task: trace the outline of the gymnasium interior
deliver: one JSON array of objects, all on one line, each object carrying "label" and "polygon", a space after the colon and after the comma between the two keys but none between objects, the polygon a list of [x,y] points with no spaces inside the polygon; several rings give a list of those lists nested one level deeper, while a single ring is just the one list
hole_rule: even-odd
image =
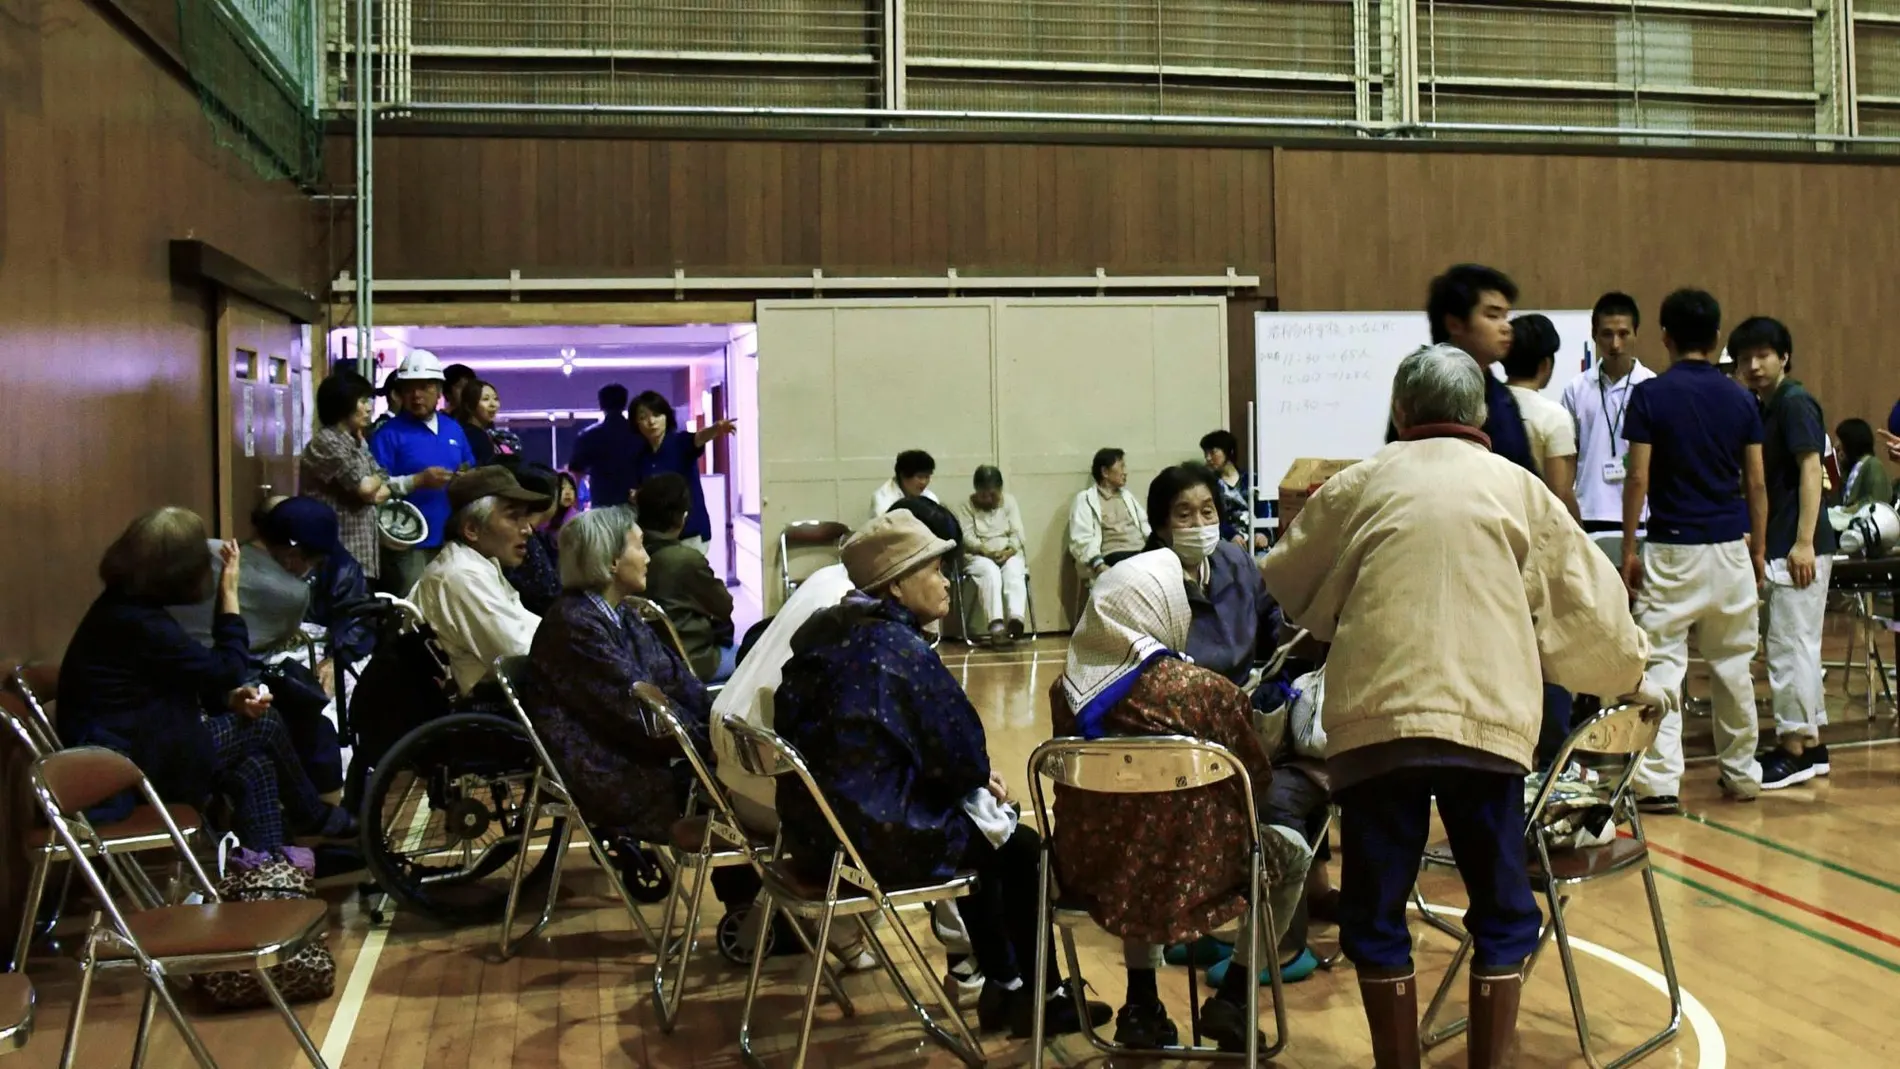
[{"label": "gymnasium interior", "polygon": [[[1429,341],[1427,287],[1452,264],[1490,264],[1562,338],[1544,394],[1597,374],[1594,302],[1620,291],[1643,309],[1633,356],[1656,374],[1673,362],[1654,312],[1684,286],[1720,299],[1723,335],[1746,316],[1775,316],[1797,343],[1787,367],[1835,425],[1900,419],[1900,367],[1882,311],[1900,299],[1900,0],[0,0],[0,539],[0,656],[10,729],[0,734],[0,930],[12,967],[0,976],[0,1067],[606,1069],[1194,1064],[1214,1050],[1111,1050],[1110,1032],[1030,1038],[979,1028],[976,1001],[957,1006],[931,898],[893,894],[872,955],[833,976],[782,946],[767,955],[701,879],[715,854],[718,781],[695,779],[702,839],[646,843],[660,889],[634,899],[581,822],[526,797],[560,776],[523,743],[508,781],[411,750],[413,789],[362,809],[362,846],[317,856],[304,942],[328,954],[320,991],[230,1001],[202,972],[220,904],[190,883],[228,864],[209,833],[179,852],[161,821],[103,851],[56,833],[60,664],[105,584],[102,556],[135,518],[166,505],[196,512],[211,540],[247,540],[260,505],[299,493],[325,380],[362,374],[377,394],[425,355],[491,384],[524,463],[566,471],[610,384],[662,398],[704,452],[690,463],[737,637],[766,623],[857,528],[904,450],[927,450],[945,507],[967,498],[979,466],[998,467],[1021,514],[1028,611],[1020,641],[993,643],[960,617],[928,641],[982,722],[989,763],[1033,826],[1061,689],[1096,578],[1072,547],[1072,510],[1103,447],[1119,449],[1136,502],[1163,468],[1202,461],[1208,431],[1230,430],[1263,555],[1325,476],[1381,449],[1398,361]],[[1821,720],[1832,772],[1741,804],[1719,787],[1711,674],[1693,645],[1680,710],[1686,764],[1678,813],[1635,818],[1634,796],[1616,800],[1603,862],[1530,873],[1548,929],[1524,974],[1513,1061],[1493,1065],[1882,1069],[1900,1063],[1900,815],[1894,544],[1835,566],[1820,643]],[[1377,1054],[1336,921],[1310,916],[1311,975],[1257,986],[1258,1063],[1297,1068],[1467,1065],[1465,887],[1436,824],[1409,908],[1423,1040],[1404,1063]],[[1051,899],[1058,969],[1111,1009],[1124,1001],[1123,939]],[[1214,987],[1203,965],[1166,965],[1157,994],[1186,1046]],[[460,866],[434,886],[396,862],[439,833]],[[716,855],[770,876],[775,842],[742,828]],[[1778,706],[1763,652],[1751,667],[1762,746],[1774,745]],[[1325,809],[1318,861],[1341,886],[1341,822]],[[1900,447],[1867,458],[1900,480]]]}]

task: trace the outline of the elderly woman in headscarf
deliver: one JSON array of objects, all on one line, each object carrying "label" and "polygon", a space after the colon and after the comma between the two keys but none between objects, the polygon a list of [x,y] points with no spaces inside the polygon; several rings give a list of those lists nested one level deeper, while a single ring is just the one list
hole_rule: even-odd
[{"label": "elderly woman in headscarf", "polygon": [[[1117,1041],[1132,1048],[1153,1049],[1178,1043],[1178,1033],[1158,997],[1156,976],[1163,944],[1192,939],[1241,917],[1250,918],[1247,804],[1236,780],[1170,796],[1165,807],[1139,794],[1096,794],[1058,787],[1055,800],[1057,876],[1066,896],[1084,900],[1097,924],[1124,940],[1129,995],[1117,1018]],[[1264,812],[1273,771],[1253,724],[1252,702],[1233,682],[1182,657],[1192,619],[1177,553],[1158,549],[1124,561],[1099,579],[1072,637],[1064,674],[1050,689],[1055,734],[1088,738],[1183,735],[1218,744],[1233,752],[1249,773],[1259,809]],[[1297,902],[1312,854],[1299,831],[1272,823],[1260,829],[1274,927],[1269,947],[1284,933]],[[1200,1009],[1202,1032],[1228,1051],[1245,1050],[1247,989],[1253,969],[1228,969],[1216,994]]]},{"label": "elderly woman in headscarf", "polygon": [[[819,788],[874,876],[888,887],[942,881],[962,869],[976,872],[976,887],[960,908],[985,983],[977,1008],[983,1031],[1011,1030],[1019,1038],[1030,1034],[1035,997],[1048,998],[1046,1032],[1077,1032],[1080,1021],[1057,973],[1053,951],[1043,978],[1024,975],[1034,965],[1040,838],[1007,808],[1007,786],[991,767],[982,720],[957,682],[932,649],[922,629],[949,613],[949,587],[941,561],[957,544],[936,536],[909,510],[877,515],[843,545],[840,556],[856,589],[837,606],[816,612],[796,633],[775,701],[775,730],[802,753]],[[781,831],[795,863],[807,877],[824,880],[836,845],[826,821],[802,787],[781,779],[778,800]],[[1107,1023],[1108,1007],[1090,1003],[1095,1024]]]},{"label": "elderly woman in headscarf", "polygon": [[1538,943],[1541,917],[1526,870],[1524,787],[1538,733],[1544,681],[1592,695],[1627,695],[1661,710],[1672,701],[1643,674],[1648,645],[1632,618],[1619,574],[1535,473],[1493,453],[1484,431],[1488,373],[1458,347],[1434,344],[1405,357],[1395,376],[1391,407],[1398,440],[1323,484],[1260,568],[1287,615],[1331,645],[1322,708],[1329,775],[1341,815],[1340,945],[1356,966],[1377,1069],[1415,1069],[1422,1063],[1407,904],[1429,836],[1434,801],[1471,898],[1464,922],[1476,945],[1471,970],[1468,1063],[1472,1068],[1511,1065],[1523,965]]}]

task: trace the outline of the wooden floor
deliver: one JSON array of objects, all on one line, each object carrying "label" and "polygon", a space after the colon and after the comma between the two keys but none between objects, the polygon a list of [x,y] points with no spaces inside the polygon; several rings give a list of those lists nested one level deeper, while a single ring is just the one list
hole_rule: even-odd
[{"label": "wooden floor", "polygon": [[[1892,1013],[1900,983],[1900,758],[1900,745],[1836,745],[1833,777],[1742,805],[1719,800],[1712,766],[1692,763],[1683,792],[1690,816],[1648,820],[1671,941],[1688,1008],[1680,1036],[1642,1064],[1707,1069],[1774,1066],[1883,1069],[1900,1063],[1900,1033]],[[490,963],[493,929],[444,931],[405,915],[375,927],[348,891],[338,891],[332,942],[340,967],[337,995],[299,1010],[333,1066],[343,1069],[528,1069],[606,1066],[703,1067],[739,1065],[735,1039],[743,976],[702,944],[680,1028],[669,1037],[658,1030],[650,998],[651,956],[576,853],[564,905],[548,938],[506,965]],[[1568,911],[1599,1050],[1621,1049],[1660,1027],[1668,1014],[1640,879],[1589,889]],[[993,756],[1018,790],[1027,753],[1049,735],[1047,689],[1061,671],[1062,640],[1048,639],[1006,654],[945,652],[986,720]],[[883,977],[867,973],[847,980],[860,1014],[849,1022],[821,1001],[811,1066],[956,1066],[923,1038]],[[1288,1067],[1366,1066],[1371,1059],[1349,964],[1288,988],[1293,1042],[1276,1063]],[[1561,969],[1554,953],[1542,960],[1524,995],[1522,1066],[1582,1066]],[[266,1013],[197,1014],[198,1027],[220,1064],[235,1069],[276,1069],[304,1064],[282,1024]],[[89,1068],[127,1064],[140,991],[130,976],[107,973],[96,985],[77,1065]],[[46,958],[31,970],[41,992],[38,1035],[6,1068],[54,1066],[77,982],[72,964]],[[753,1033],[771,1065],[783,1065],[800,1003],[796,959],[770,961]],[[1097,931],[1083,938],[1083,958],[1097,997],[1118,1005],[1124,990],[1118,944]],[[1841,737],[1892,739],[1894,722],[1840,697],[1841,673],[1828,677]],[[1435,985],[1447,966],[1451,941],[1417,924],[1421,983]],[[192,1064],[174,1032],[161,1021],[148,1066],[165,1069]],[[1162,991],[1178,1024],[1187,1023],[1187,974],[1174,968],[1163,973]],[[1027,1044],[990,1036],[984,1043],[992,1065],[1027,1064]],[[1065,1039],[1051,1049],[1058,1066],[1098,1060],[1081,1039]],[[1427,896],[1455,908],[1461,896],[1455,879],[1427,881]],[[1463,1066],[1464,1042],[1456,1039],[1428,1056],[1430,1066]],[[919,940],[940,964],[940,950],[919,922]],[[1314,942],[1330,950],[1333,932],[1320,926]]]}]

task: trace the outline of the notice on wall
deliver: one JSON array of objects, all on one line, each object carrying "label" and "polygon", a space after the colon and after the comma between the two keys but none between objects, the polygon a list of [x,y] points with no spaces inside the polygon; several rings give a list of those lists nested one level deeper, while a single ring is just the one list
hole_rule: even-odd
[{"label": "notice on wall", "polygon": [[243,454],[246,458],[254,458],[256,454],[255,407],[254,386],[245,382],[240,389],[240,424],[242,428]]},{"label": "notice on wall", "polygon": [[288,394],[287,387],[272,387],[271,395],[273,446],[272,455],[280,457],[286,455],[286,437],[289,421],[286,409]]}]

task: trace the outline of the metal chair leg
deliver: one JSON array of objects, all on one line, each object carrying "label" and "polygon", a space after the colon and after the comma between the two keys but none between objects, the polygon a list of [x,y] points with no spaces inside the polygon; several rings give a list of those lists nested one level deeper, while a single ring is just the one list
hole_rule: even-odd
[{"label": "metal chair leg", "polygon": [[918,968],[944,1011],[950,1026],[950,1031],[938,1024],[915,994],[886,948],[881,937],[868,922],[860,918],[860,924],[875,954],[911,1005],[911,1009],[934,1039],[973,1069],[981,1069],[985,1062],[980,1043],[970,1031],[954,1001],[944,988],[941,980],[894,907],[885,899],[879,907],[888,927],[896,932],[910,959]]},{"label": "metal chair leg", "polygon": [[24,909],[9,965],[7,971],[24,972],[51,864],[49,855],[43,850],[34,854],[24,902]]},{"label": "metal chair leg", "polygon": [[[711,853],[703,851],[694,856],[694,879],[686,910],[685,924],[677,942],[673,941],[672,922],[677,903],[685,892],[683,881],[676,876],[660,930],[661,944],[657,952],[652,985],[655,1004],[663,1033],[671,1034],[676,1026],[687,979],[694,939],[697,932],[704,897],[712,867]],[[670,955],[677,954],[677,969],[670,992],[666,986],[665,977]],[[755,943],[754,954],[760,949]]]},{"label": "metal chair leg", "polygon": [[97,927],[97,915],[95,915],[93,930],[88,933],[86,946],[80,961],[81,973],[80,983],[75,999],[72,1015],[69,1021],[58,1069],[74,1069],[80,1029],[85,1016],[96,965],[97,941],[100,937]]},{"label": "metal chair leg", "polygon": [[[803,1069],[808,1052],[810,1035],[813,1024],[820,981],[818,974],[826,965],[824,958],[835,913],[835,898],[828,900],[821,916],[812,957],[814,970],[811,981],[807,987],[798,1038],[791,1069]],[[832,883],[835,896],[836,875],[834,869]],[[755,951],[755,961],[761,956]]]},{"label": "metal chair leg", "polygon": [[[541,816],[541,786],[539,772],[532,779],[524,810],[523,824],[497,941],[498,960],[505,962],[511,958],[528,936],[518,941],[513,938],[513,926],[523,886],[530,868],[528,854],[534,830]],[[563,859],[557,856],[555,863],[557,869]]]},{"label": "metal chair leg", "polygon": [[[1051,847],[1049,838],[1045,837],[1041,843],[1038,871],[1036,936],[1034,971],[1033,975],[1039,979],[1047,974],[1052,925],[1051,880]],[[1046,999],[1035,999],[1032,1010],[1031,1054],[1031,1069],[1043,1069],[1044,1064],[1046,1036]],[[1086,1011],[1080,1018],[1086,1024],[1091,1021]],[[1069,979],[1073,984],[1079,977],[1073,973]]]},{"label": "metal chair leg", "polygon": [[142,1069],[149,1048],[150,1031],[155,1015],[157,1004],[155,994],[152,988],[147,986],[143,998],[139,1022],[135,1038],[131,1064],[131,1069]]},{"label": "metal chair leg", "polygon": [[[762,937],[752,956],[738,1030],[738,1045],[743,1060],[754,1069],[764,1069],[764,1064],[752,1050],[750,1034],[751,1017],[760,983],[764,954],[758,952],[762,943]],[[762,931],[773,922],[778,911],[777,904],[768,891],[761,894],[759,901],[754,908],[761,913]]]},{"label": "metal chair leg", "polygon": [[306,1057],[314,1069],[329,1069],[325,1061],[301,1022],[293,1012],[265,969],[257,969],[255,974],[274,1007],[284,1019]]}]

